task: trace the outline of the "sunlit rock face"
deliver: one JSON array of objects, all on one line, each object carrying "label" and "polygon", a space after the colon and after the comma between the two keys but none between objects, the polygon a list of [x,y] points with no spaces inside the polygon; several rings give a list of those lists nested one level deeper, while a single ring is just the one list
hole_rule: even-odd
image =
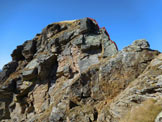
[{"label": "sunlit rock face", "polygon": [[[110,38],[105,28],[100,28],[95,20],[90,18],[84,18],[79,20],[65,21],[51,24],[44,28],[41,33],[36,35],[32,40],[28,40],[16,48],[11,55],[12,57],[12,61],[5,65],[2,72],[0,72],[0,120],[6,122],[23,122],[76,122],[124,122],[129,119],[135,122],[137,121],[132,119],[135,115],[138,119],[138,121],[142,121],[138,112],[139,111],[146,113],[143,117],[152,118],[158,122],[159,121],[162,109],[159,107],[161,103],[161,85],[162,81],[161,77],[162,71],[162,57],[160,52],[150,49],[149,43],[143,39],[134,41],[132,44],[120,51],[118,51],[117,46]],[[153,106],[148,107],[147,113],[141,108],[148,104]],[[155,109],[153,113],[148,108]]]}]

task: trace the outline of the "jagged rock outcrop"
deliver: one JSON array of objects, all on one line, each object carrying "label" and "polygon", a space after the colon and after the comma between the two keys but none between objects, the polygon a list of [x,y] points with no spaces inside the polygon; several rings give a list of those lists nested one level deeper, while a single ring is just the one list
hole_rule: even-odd
[{"label": "jagged rock outcrop", "polygon": [[[105,28],[100,28],[95,20],[90,18],[86,18],[78,20],[66,21],[51,24],[44,28],[42,32],[38,34],[31,40],[27,40],[24,44],[17,47],[11,55],[13,61],[5,65],[2,72],[0,72],[0,120],[6,122],[71,122],[120,122],[140,122],[138,121],[148,122],[155,121],[160,122],[162,108],[160,107],[161,103],[161,85],[162,79],[161,75],[162,71],[162,56],[159,51],[151,50],[148,42],[143,39],[134,41],[130,46],[126,47],[122,50],[118,51],[116,44],[111,40]],[[145,113],[142,118],[138,112],[139,111]],[[141,108],[146,106],[146,110]]]}]

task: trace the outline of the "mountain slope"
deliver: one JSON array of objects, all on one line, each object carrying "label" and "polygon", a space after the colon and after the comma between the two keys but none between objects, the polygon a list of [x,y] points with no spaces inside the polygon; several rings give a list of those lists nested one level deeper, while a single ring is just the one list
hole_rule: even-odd
[{"label": "mountain slope", "polygon": [[[150,49],[149,43],[145,40],[136,40],[129,46],[120,51],[118,51],[116,44],[111,40],[105,28],[99,28],[99,27],[96,21],[90,18],[84,18],[84,19],[54,23],[49,25],[43,29],[42,33],[36,35],[32,40],[28,40],[16,48],[11,55],[12,57],[12,61],[5,65],[2,72],[0,72],[0,120],[7,121],[11,121],[19,122],[23,121],[30,122],[49,122],[75,122],[79,121],[84,122],[115,122],[128,120],[131,122],[138,122],[132,119],[134,117],[131,112],[137,105],[141,110],[140,106],[149,101],[153,104],[153,108],[157,108],[154,113],[151,114],[153,119],[158,121],[158,117],[156,117],[162,109],[159,108],[161,97],[161,75],[162,71],[161,67],[162,63],[160,52]],[[143,119],[136,113],[139,119]]]}]

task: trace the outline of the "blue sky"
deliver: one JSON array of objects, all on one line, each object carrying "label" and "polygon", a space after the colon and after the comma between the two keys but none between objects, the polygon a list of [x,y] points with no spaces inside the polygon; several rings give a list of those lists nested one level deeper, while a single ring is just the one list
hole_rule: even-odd
[{"label": "blue sky", "polygon": [[54,22],[66,20],[81,19],[79,18],[90,17],[96,19],[100,26],[101,27],[105,26],[112,40],[116,42],[120,51],[124,47],[130,44],[137,39],[147,39],[150,44],[152,49],[156,49],[157,50],[162,51],[162,0],[0,0],[0,69],[5,64],[11,60],[10,54],[11,54],[13,50],[16,46],[21,44],[25,41],[33,38],[37,34],[35,33],[40,33],[43,28],[49,24]]}]

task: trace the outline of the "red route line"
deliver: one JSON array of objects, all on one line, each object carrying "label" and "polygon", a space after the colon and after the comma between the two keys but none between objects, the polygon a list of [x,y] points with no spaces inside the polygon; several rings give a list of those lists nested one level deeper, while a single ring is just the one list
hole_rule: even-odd
[{"label": "red route line", "polygon": [[103,28],[108,36],[108,37],[110,40],[115,46],[118,51],[118,48],[115,42],[111,40],[109,35],[105,27],[103,27]]},{"label": "red route line", "polygon": [[[113,41],[111,40],[110,36],[107,31],[105,27],[102,27],[102,29],[104,29],[107,35],[109,40],[114,44],[117,50],[118,50],[117,44]],[[98,28],[100,29],[100,28],[96,20],[89,17],[86,17],[89,19],[95,22],[96,23]]]},{"label": "red route line", "polygon": [[102,27],[102,29],[104,29],[110,41],[111,40],[112,41],[109,34],[108,33],[105,27]]}]

